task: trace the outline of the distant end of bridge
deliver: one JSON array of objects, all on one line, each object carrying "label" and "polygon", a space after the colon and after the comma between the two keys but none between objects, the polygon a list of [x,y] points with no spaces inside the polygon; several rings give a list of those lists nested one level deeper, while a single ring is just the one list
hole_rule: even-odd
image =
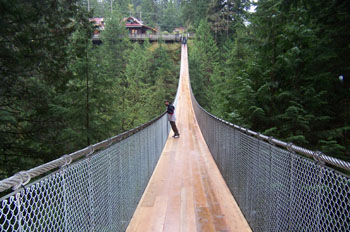
[{"label": "distant end of bridge", "polygon": [[[181,34],[128,34],[130,41],[143,43],[144,41],[148,41],[152,43],[154,42],[158,42],[162,41],[166,43],[178,43],[183,42],[184,38],[187,40],[188,39],[193,39],[195,35],[191,34],[185,36]],[[102,43],[103,42],[100,37],[98,33],[92,38],[93,44],[97,45]]]}]

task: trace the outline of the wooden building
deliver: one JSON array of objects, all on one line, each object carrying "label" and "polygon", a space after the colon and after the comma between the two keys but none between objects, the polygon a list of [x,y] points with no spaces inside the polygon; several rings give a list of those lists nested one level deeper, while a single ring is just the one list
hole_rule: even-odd
[{"label": "wooden building", "polygon": [[[130,36],[135,36],[133,37],[149,34],[156,34],[157,30],[151,27],[144,25],[143,22],[134,17],[130,16],[122,20],[125,22],[125,26],[128,30]],[[104,30],[105,27],[104,18],[91,18],[90,21],[94,23],[95,28],[94,35],[95,38],[98,38],[100,31]]]},{"label": "wooden building", "polygon": [[100,33],[100,31],[104,30],[105,25],[104,22],[104,18],[92,18],[88,20],[91,22],[93,22],[95,29],[93,33],[94,33],[94,38],[98,38]]},{"label": "wooden building", "polygon": [[129,35],[134,36],[136,36],[148,34],[156,34],[157,32],[157,30],[151,27],[144,25],[143,22],[134,17],[130,16],[126,18],[124,18],[124,20],[126,27],[129,31]]}]

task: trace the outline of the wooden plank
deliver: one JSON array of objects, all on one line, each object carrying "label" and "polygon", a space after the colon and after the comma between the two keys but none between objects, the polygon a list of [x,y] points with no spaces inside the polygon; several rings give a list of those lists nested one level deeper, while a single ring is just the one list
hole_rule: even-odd
[{"label": "wooden plank", "polygon": [[153,211],[153,216],[152,220],[148,221],[150,222],[148,223],[152,225],[150,231],[155,232],[162,232],[164,227],[165,221],[165,217],[167,208],[168,198],[165,196],[159,196],[156,201],[156,204]]}]

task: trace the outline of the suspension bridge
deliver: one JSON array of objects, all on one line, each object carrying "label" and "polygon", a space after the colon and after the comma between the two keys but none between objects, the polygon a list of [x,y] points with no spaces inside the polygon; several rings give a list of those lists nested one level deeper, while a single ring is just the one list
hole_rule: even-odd
[{"label": "suspension bridge", "polygon": [[223,121],[207,112],[199,106],[192,93],[188,74],[187,45],[182,45],[180,78],[175,103],[180,138],[173,138],[169,135],[170,127],[164,114],[139,127],[48,163],[17,174],[0,182],[0,192],[13,188],[12,192],[1,198],[0,213],[0,231],[198,231],[350,231],[350,177],[339,170],[350,170],[350,163],[257,133],[248,129]]}]

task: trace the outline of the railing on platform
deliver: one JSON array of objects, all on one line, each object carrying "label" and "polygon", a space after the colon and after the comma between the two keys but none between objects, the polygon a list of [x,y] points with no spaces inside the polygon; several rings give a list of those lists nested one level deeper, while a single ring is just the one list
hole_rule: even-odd
[{"label": "railing on platform", "polygon": [[[51,162],[21,173],[0,182],[0,191],[13,187],[17,190],[0,199],[0,231],[65,231],[69,232],[82,231],[125,231],[154,169],[167,139],[170,128],[167,121],[167,115],[163,114],[157,118],[139,127],[94,145]],[[26,186],[29,180],[48,171],[54,171],[42,178]]]},{"label": "railing on platform", "polygon": [[315,152],[265,136],[247,129],[234,125],[216,117],[205,111],[198,103],[192,93],[193,106],[198,123],[208,146],[226,182],[253,231],[280,231],[287,232],[312,231],[316,232],[343,231],[350,231],[350,177],[324,165],[330,164],[350,171],[350,163],[327,156],[319,152]]},{"label": "railing on platform", "polygon": [[130,41],[131,40],[154,40],[159,41],[157,40],[172,41],[177,41],[179,42],[181,38],[181,35],[179,34],[129,34]]},{"label": "railing on platform", "polygon": [[[133,41],[142,41],[146,40],[153,41],[165,41],[180,42],[182,37],[182,35],[180,34],[128,34],[128,38]],[[99,34],[94,34],[93,36],[93,40],[100,40],[100,38]]]}]

